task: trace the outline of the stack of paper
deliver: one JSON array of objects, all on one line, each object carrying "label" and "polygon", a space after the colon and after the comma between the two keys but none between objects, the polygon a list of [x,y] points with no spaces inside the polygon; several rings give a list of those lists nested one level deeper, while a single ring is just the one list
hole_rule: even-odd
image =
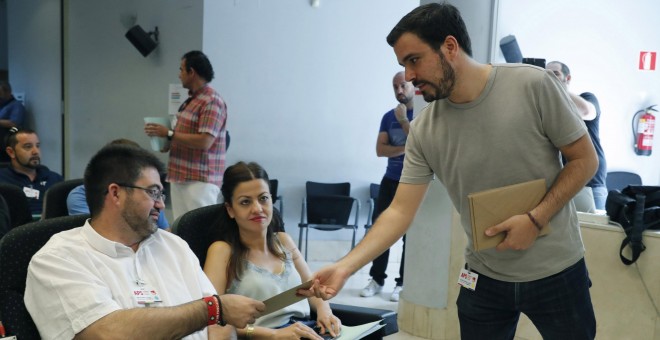
[{"label": "stack of paper", "polygon": [[[506,233],[500,233],[494,236],[486,236],[485,230],[502,222],[515,215],[524,214],[537,206],[545,195],[546,191],[545,178],[531,181],[469,194],[468,198],[470,206],[470,210],[472,227],[472,235],[474,250],[479,251],[491,248],[496,246],[504,240]],[[541,230],[541,235],[549,234],[551,226],[547,225]]]},{"label": "stack of paper", "polygon": [[376,331],[385,326],[382,320],[381,320],[357,326],[350,326],[342,325],[341,332],[339,336],[333,339],[340,340],[357,340],[362,338]]}]

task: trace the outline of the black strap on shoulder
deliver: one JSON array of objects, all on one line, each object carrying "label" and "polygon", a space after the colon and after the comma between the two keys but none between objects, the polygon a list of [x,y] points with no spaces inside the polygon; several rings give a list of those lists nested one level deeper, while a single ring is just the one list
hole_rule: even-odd
[{"label": "black strap on shoulder", "polygon": [[[626,236],[621,245],[620,252],[620,258],[625,265],[630,265],[637,261],[640,255],[646,248],[642,241],[643,233],[645,229],[644,220],[644,212],[645,200],[646,198],[644,194],[638,193],[636,196],[636,204],[633,213],[633,222],[630,228],[626,229]],[[623,249],[629,244],[632,251],[632,259],[627,259],[623,254]]]}]

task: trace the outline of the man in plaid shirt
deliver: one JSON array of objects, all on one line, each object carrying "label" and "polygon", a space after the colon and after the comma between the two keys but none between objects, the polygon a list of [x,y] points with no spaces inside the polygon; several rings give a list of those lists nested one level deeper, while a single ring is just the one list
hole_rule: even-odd
[{"label": "man in plaid shirt", "polygon": [[162,125],[150,123],[146,124],[144,129],[147,136],[167,137],[168,142],[162,152],[170,152],[169,158],[167,180],[170,184],[173,214],[175,219],[188,211],[217,203],[225,167],[227,110],[225,102],[217,92],[208,85],[214,77],[213,68],[205,54],[200,51],[191,51],[182,56],[179,77],[184,88],[189,89],[189,98],[182,104],[176,117],[176,122],[171,130]]}]

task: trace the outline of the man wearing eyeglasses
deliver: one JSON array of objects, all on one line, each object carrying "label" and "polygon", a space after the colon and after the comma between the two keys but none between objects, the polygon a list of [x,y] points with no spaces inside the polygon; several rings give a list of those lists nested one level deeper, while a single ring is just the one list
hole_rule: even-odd
[{"label": "man wearing eyeglasses", "polygon": [[83,226],[56,234],[33,257],[29,265],[26,283],[25,304],[43,339],[96,339],[109,336],[120,339],[143,339],[182,338],[189,339],[226,338],[232,335],[233,327],[220,327],[229,324],[241,328],[254,321],[264,309],[263,303],[246,297],[228,294],[218,297],[214,288],[199,266],[198,260],[184,241],[175,235],[159,230],[156,223],[159,213],[164,207],[164,195],[160,178],[164,168],[161,162],[147,150],[125,145],[108,145],[99,151],[90,161],[85,171],[84,180],[91,218]]},{"label": "man wearing eyeglasses", "polygon": [[[79,185],[70,191],[67,197],[67,207],[69,215],[89,214],[90,213],[86,198],[86,191],[84,185]],[[170,231],[169,230],[169,223],[165,215],[165,211],[164,209],[160,211],[159,218],[157,222],[158,228]],[[135,142],[128,139],[120,138],[110,142],[109,145],[128,145],[136,147],[141,147]],[[164,197],[162,201],[165,201]]]}]

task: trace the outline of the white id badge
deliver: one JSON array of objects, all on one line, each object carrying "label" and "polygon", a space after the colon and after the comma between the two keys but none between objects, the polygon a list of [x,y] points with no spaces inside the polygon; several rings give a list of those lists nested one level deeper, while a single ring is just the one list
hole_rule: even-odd
[{"label": "white id badge", "polygon": [[30,198],[39,199],[40,194],[39,190],[27,187],[23,187],[23,191],[26,196],[26,197]]},{"label": "white id badge", "polygon": [[151,288],[148,286],[144,288],[147,289],[151,295],[153,302],[162,302],[162,300],[156,290]]},{"label": "white id badge", "polygon": [[132,290],[133,296],[135,297],[138,304],[149,304],[155,302],[152,294],[151,291],[143,287],[139,287]]},{"label": "white id badge", "polygon": [[476,288],[478,277],[479,275],[464,268],[460,270],[460,272],[458,280],[458,284],[466,288],[474,291]]}]

